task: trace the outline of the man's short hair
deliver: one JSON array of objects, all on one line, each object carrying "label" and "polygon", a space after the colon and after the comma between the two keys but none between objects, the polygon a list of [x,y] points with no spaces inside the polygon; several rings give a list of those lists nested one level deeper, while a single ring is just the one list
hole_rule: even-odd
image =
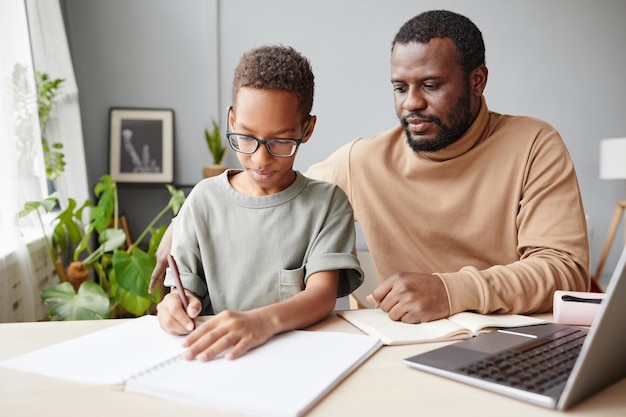
[{"label": "man's short hair", "polygon": [[251,50],[244,54],[235,70],[232,88],[232,98],[234,104],[240,87],[250,87],[262,89],[275,89],[295,93],[298,99],[301,114],[304,120],[311,112],[313,104],[314,88],[314,77],[309,60],[291,47],[285,46],[269,46],[265,45]]},{"label": "man's short hair", "polygon": [[451,39],[459,53],[461,65],[465,74],[469,75],[474,69],[485,64],[485,48],[482,33],[474,23],[465,16],[446,10],[435,10],[422,13],[407,21],[399,30],[392,43],[392,50],[395,43],[404,44],[413,42],[420,43],[427,43],[433,38],[438,37]]}]

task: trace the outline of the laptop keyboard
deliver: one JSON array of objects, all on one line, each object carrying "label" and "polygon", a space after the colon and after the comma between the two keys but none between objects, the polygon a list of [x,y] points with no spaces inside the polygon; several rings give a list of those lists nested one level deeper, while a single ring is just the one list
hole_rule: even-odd
[{"label": "laptop keyboard", "polygon": [[588,331],[573,328],[557,332],[547,338],[540,338],[529,343],[483,359],[461,369],[460,372],[470,376],[537,393],[542,393],[566,381],[578,356],[586,335]]}]

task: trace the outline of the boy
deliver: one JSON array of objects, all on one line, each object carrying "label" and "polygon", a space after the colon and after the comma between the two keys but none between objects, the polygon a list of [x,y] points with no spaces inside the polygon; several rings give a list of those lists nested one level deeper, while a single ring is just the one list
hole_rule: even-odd
[{"label": "boy", "polygon": [[[355,235],[352,209],[343,191],[333,184],[308,179],[292,168],[299,145],[308,141],[315,127],[316,116],[310,115],[313,103],[314,77],[308,60],[290,47],[264,46],[245,53],[235,71],[232,90],[233,106],[228,109],[227,139],[244,170],[229,170],[219,176],[203,180],[190,193],[174,224],[172,255],[176,259],[189,304],[185,312],[176,289],[169,293],[157,307],[159,321],[163,329],[172,334],[189,334],[184,343],[188,348],[185,359],[210,360],[228,349],[225,358],[233,359],[262,344],[275,334],[312,325],[328,316],[334,308],[336,298],[349,294],[363,282],[363,276],[355,253]],[[193,319],[202,313],[216,315],[194,330]],[[171,286],[173,281],[169,269],[165,284]]]}]

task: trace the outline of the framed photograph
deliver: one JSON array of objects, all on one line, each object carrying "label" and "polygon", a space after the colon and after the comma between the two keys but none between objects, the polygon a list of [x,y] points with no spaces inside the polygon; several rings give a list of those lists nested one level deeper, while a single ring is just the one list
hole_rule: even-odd
[{"label": "framed photograph", "polygon": [[173,183],[173,140],[174,124],[173,109],[146,109],[112,108],[110,112],[110,153],[109,158],[110,174],[115,181],[122,183]]}]

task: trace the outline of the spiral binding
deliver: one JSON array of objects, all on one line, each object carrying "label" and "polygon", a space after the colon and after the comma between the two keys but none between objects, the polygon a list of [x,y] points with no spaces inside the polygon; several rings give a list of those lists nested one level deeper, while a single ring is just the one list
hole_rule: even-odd
[{"label": "spiral binding", "polygon": [[181,353],[176,354],[176,355],[165,360],[141,367],[129,372],[124,378],[124,382],[132,379],[136,379],[142,376],[150,373],[167,366],[182,359],[184,355]]}]

